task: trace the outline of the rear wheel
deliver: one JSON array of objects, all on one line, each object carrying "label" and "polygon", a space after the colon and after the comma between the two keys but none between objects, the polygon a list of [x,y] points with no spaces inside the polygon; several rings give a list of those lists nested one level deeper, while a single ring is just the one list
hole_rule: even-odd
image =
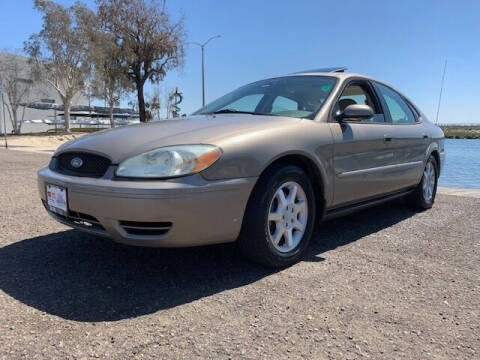
[{"label": "rear wheel", "polygon": [[432,154],[428,160],[425,166],[421,182],[416,188],[413,193],[409,195],[407,199],[410,205],[416,209],[424,210],[431,208],[435,200],[438,178],[438,166],[434,156]]},{"label": "rear wheel", "polygon": [[299,260],[307,247],[312,235],[315,216],[315,197],[312,185],[308,177],[300,168],[290,165],[281,165],[268,170],[259,180],[248,202],[241,233],[238,240],[239,247],[244,256],[255,262],[274,267],[279,267],[291,265]]}]

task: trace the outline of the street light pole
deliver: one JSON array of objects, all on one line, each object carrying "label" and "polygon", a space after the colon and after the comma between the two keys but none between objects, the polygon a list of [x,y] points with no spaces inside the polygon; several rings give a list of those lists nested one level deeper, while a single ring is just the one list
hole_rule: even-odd
[{"label": "street light pole", "polygon": [[186,43],[189,44],[193,44],[199,46],[201,49],[201,55],[202,75],[202,108],[205,107],[205,77],[204,56],[204,50],[206,45],[212,40],[221,37],[221,35],[217,35],[210,38],[206,41],[204,43],[190,42]]},{"label": "street light pole", "polygon": [[204,46],[205,45],[201,46],[202,68],[202,108],[205,107],[205,84],[204,67]]}]

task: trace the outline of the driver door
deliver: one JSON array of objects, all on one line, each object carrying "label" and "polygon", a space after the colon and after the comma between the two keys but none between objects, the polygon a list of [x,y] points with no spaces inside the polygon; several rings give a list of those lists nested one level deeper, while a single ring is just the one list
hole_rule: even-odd
[{"label": "driver door", "polygon": [[[387,122],[380,102],[372,86],[368,81],[360,80],[355,80],[346,84],[341,94],[333,107],[331,118],[329,122],[334,141],[333,157],[334,175],[334,206],[341,206],[375,197],[382,194],[390,192],[395,188],[394,177],[391,173],[396,161],[392,144],[392,124]],[[335,114],[342,111],[349,105],[354,104],[369,105],[374,111],[374,116],[368,119],[359,120],[351,119],[344,119],[338,122]]]}]

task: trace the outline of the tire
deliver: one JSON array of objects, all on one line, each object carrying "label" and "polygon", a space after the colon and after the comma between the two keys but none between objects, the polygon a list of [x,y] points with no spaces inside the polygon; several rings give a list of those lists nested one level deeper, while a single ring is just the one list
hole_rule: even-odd
[{"label": "tire", "polygon": [[[421,181],[420,182],[415,189],[407,198],[408,203],[413,209],[418,210],[426,210],[432,207],[434,203],[437,189],[438,177],[438,165],[436,160],[434,156],[431,154],[425,166]],[[431,194],[429,197],[429,192],[424,191],[424,186],[430,187]],[[430,178],[433,184],[429,182]]]},{"label": "tire", "polygon": [[[291,265],[299,261],[307,248],[313,233],[316,207],[315,195],[311,181],[302,169],[292,165],[280,164],[269,169],[261,176],[252,193],[248,202],[241,231],[238,240],[238,246],[242,254],[251,261],[270,267],[283,267]],[[292,202],[292,195],[296,194]],[[282,192],[285,197],[282,201]]]}]

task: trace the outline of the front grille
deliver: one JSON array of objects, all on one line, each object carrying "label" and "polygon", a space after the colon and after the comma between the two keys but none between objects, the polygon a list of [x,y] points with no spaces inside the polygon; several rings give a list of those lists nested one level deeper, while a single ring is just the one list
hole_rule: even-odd
[{"label": "front grille", "polygon": [[[56,161],[52,162],[53,170],[67,175],[85,177],[91,177],[98,178],[104,175],[111,163],[111,161],[107,158],[96,154],[76,152],[67,152],[59,155]],[[77,167],[72,166],[72,160],[77,158],[81,160],[81,166]]]},{"label": "front grille", "polygon": [[126,233],[130,235],[151,236],[161,236],[165,235],[169,232],[172,227],[172,222],[149,222],[127,221],[119,221],[120,226],[124,229]]}]

